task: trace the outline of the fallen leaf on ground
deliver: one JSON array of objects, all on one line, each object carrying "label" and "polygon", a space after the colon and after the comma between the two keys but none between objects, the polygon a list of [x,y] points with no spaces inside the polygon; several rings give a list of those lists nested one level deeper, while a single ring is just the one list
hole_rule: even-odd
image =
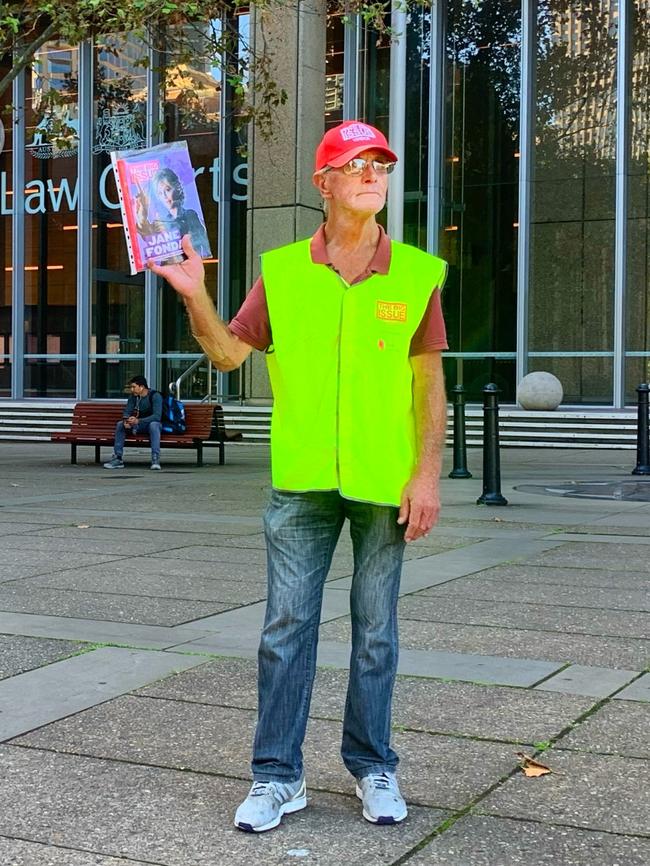
[{"label": "fallen leaf on ground", "polygon": [[537,777],[548,774],[552,772],[550,768],[522,752],[517,752],[516,755],[520,760],[520,765],[524,773],[528,777]]},{"label": "fallen leaf on ground", "polygon": [[84,529],[89,528],[91,527],[87,524],[79,524],[78,526],[77,524],[77,528]]}]

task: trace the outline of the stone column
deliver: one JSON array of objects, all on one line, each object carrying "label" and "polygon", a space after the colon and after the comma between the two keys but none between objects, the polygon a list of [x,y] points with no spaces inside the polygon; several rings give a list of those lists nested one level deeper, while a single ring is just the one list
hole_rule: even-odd
[{"label": "stone column", "polygon": [[[311,235],[322,220],[320,198],[311,181],[315,149],[324,131],[326,23],[326,0],[300,0],[295,5],[284,7],[275,6],[266,12],[253,9],[252,27],[255,50],[259,53],[264,42],[272,55],[271,77],[288,93],[287,103],[276,110],[273,139],[266,141],[254,127],[249,130],[249,191],[247,221],[247,262],[250,287],[259,274],[259,255],[264,251]],[[263,356],[255,351],[245,366],[246,395],[254,400],[269,400],[271,395]]]}]

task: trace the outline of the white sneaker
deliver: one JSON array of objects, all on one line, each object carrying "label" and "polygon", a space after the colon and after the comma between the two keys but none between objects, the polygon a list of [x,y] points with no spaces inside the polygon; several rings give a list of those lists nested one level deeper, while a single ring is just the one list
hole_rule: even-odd
[{"label": "white sneaker", "polygon": [[235,826],[246,832],[262,832],[273,828],[279,825],[283,815],[295,812],[305,808],[307,804],[305,780],[303,775],[300,780],[292,783],[284,783],[268,781],[258,781],[254,782],[248,795],[237,810],[234,821]]},{"label": "white sneaker", "polygon": [[356,795],[363,803],[363,817],[370,822],[382,825],[399,823],[405,819],[408,813],[406,804],[399,790],[395,774],[388,772],[383,772],[369,775],[357,780]]}]

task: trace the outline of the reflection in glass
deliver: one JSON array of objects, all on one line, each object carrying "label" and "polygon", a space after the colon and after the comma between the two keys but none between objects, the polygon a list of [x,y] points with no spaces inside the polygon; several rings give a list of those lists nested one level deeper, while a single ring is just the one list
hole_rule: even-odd
[{"label": "reflection in glass", "polygon": [[[442,298],[450,350],[454,353],[515,353],[516,344],[516,309],[519,95],[521,20],[520,3],[514,0],[498,3],[468,3],[463,0],[449,2],[445,53],[444,156],[442,225],[440,233],[440,256],[449,262],[449,274]],[[449,386],[461,381],[469,389],[469,400],[481,400],[480,390],[487,381],[495,381],[502,390],[501,400],[514,400],[514,364],[491,361],[482,366],[472,362],[466,372],[450,358],[445,363]]]},{"label": "reflection in glass", "polygon": [[650,86],[650,5],[647,0],[636,0],[633,4],[632,56],[631,65],[631,149],[629,171],[626,318],[626,350],[640,354],[626,357],[626,401],[636,403],[637,396],[635,390],[639,383],[650,381],[650,116],[650,105],[648,98]]},{"label": "reflection in glass", "polygon": [[[538,3],[534,142],[535,146],[531,222],[531,262],[529,308],[529,370],[545,369],[561,378],[566,403],[612,402],[612,356],[575,357],[575,352],[613,352],[613,301],[614,291],[616,67],[617,44],[616,3],[609,0],[589,2],[574,0],[542,0]],[[570,355],[570,360],[554,357],[535,357],[536,351]]]},{"label": "reflection in glass", "polygon": [[[11,342],[12,320],[12,227],[13,193],[12,170],[13,144],[13,127],[10,114],[6,110],[11,104],[11,90],[0,97],[0,396],[4,397],[11,396]],[[0,60],[0,79],[8,70],[8,59]]]},{"label": "reflection in glass", "polygon": [[[210,294],[215,300],[217,296],[217,274],[219,174],[220,170],[219,149],[219,123],[221,108],[221,71],[198,59],[192,66],[185,64],[168,69],[166,73],[166,89],[164,95],[165,141],[187,140],[191,162],[195,171],[197,186],[213,257],[205,261],[206,283]],[[161,353],[201,353],[192,335],[182,302],[176,293],[163,283],[161,298]],[[192,93],[191,103],[187,103],[186,92]],[[161,372],[166,385],[168,376]]]},{"label": "reflection in glass", "polygon": [[326,67],[325,90],[325,129],[332,127],[343,121],[343,93],[344,71],[344,33],[343,14],[338,6],[328,1],[328,10],[326,36]]},{"label": "reflection in glass", "polygon": [[[100,398],[121,397],[126,379],[142,371],[144,354],[144,275],[131,276],[122,226],[117,193],[109,154],[113,150],[144,148],[146,141],[146,73],[139,63],[146,54],[146,46],[133,37],[107,36],[94,45],[94,61],[93,102],[94,106],[92,255],[93,277],[91,292],[91,396]],[[122,362],[117,359],[124,354],[135,355],[141,358]],[[98,355],[116,356],[97,360]]]},{"label": "reflection in glass", "polygon": [[[165,141],[187,141],[213,257],[204,261],[208,292],[217,302],[219,281],[226,279],[228,284],[221,288],[234,315],[245,295],[245,264],[246,208],[248,183],[245,153],[246,139],[245,130],[235,130],[236,118],[227,116],[229,153],[219,153],[224,75],[221,69],[201,61],[199,51],[194,62],[167,69],[165,77],[166,85],[164,95]],[[159,379],[164,387],[179,375],[201,351],[190,331],[189,322],[183,305],[177,294],[162,282],[160,308]],[[249,14],[242,12],[228,17],[225,22],[213,21],[205,27],[211,32],[222,33],[225,26],[233,39],[229,61],[243,71],[249,44]],[[224,164],[230,166],[225,186],[230,189],[229,200],[224,207],[228,228],[229,248],[219,251],[228,260],[229,270],[226,278],[218,260],[221,169]],[[203,398],[208,392],[194,393],[200,379],[196,375],[191,383],[183,383],[184,394],[191,388],[193,397]],[[233,391],[230,383],[226,380],[225,389]],[[181,359],[172,356],[181,354],[188,357]]]},{"label": "reflection in glass", "polygon": [[76,390],[75,363],[51,356],[76,355],[76,230],[78,123],[78,49],[57,41],[46,43],[37,53],[27,83],[25,114],[26,119],[25,254],[25,354],[25,396],[59,396],[74,397]]},{"label": "reflection in glass", "polygon": [[403,238],[405,242],[426,249],[427,243],[427,215],[429,91],[430,63],[431,19],[430,10],[418,6],[412,8],[408,16],[406,79],[405,137],[404,182],[404,213]]}]

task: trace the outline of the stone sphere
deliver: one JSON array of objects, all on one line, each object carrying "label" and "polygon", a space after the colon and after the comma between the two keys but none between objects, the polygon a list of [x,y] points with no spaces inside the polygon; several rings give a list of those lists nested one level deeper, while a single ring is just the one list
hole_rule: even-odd
[{"label": "stone sphere", "polygon": [[522,408],[528,410],[539,410],[543,411],[554,410],[559,406],[563,398],[563,388],[557,377],[547,372],[538,371],[530,373],[521,380],[517,389],[517,401]]}]

